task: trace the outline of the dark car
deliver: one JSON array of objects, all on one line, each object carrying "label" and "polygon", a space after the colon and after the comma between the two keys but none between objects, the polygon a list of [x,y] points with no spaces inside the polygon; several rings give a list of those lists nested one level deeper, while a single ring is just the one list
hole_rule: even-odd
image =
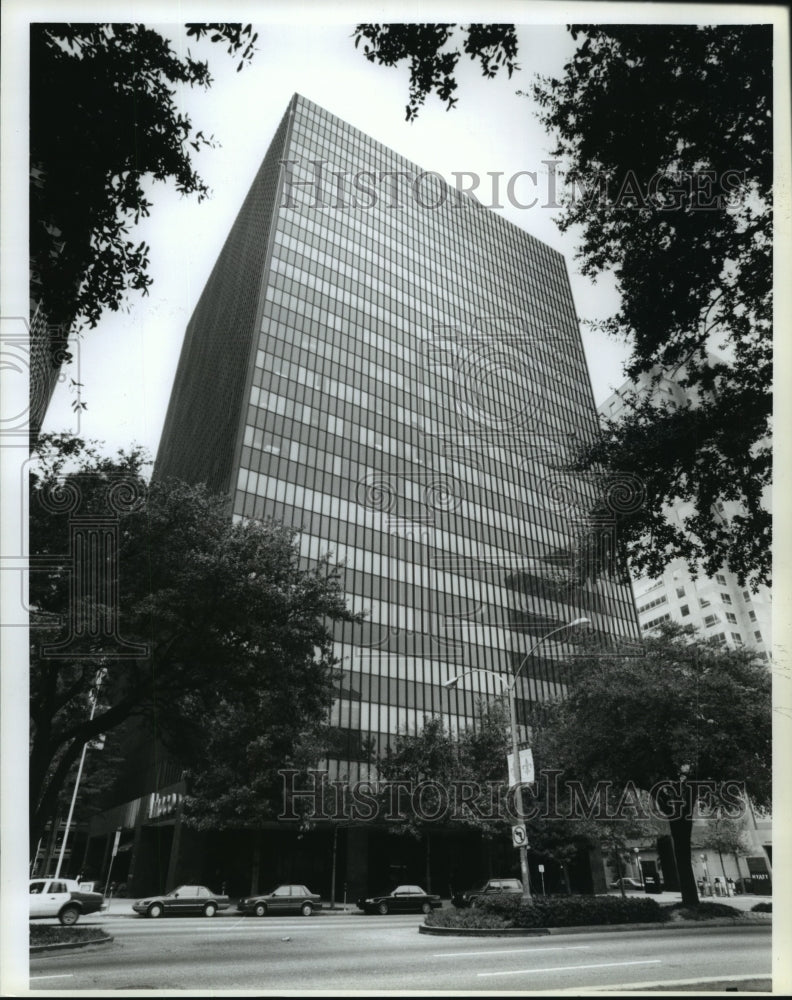
[{"label": "dark car", "polygon": [[321,909],[322,905],[320,895],[311,892],[304,884],[289,884],[280,886],[268,893],[242,898],[237,902],[237,910],[244,913],[262,917],[268,914],[301,914],[308,917],[316,910]]},{"label": "dark car", "polygon": [[132,906],[133,911],[151,918],[156,918],[166,915],[201,915],[212,918],[219,910],[228,909],[229,901],[227,896],[214,893],[207,887],[198,885],[182,885],[164,895],[152,896],[137,900]]},{"label": "dark car", "polygon": [[439,896],[426,893],[419,885],[400,885],[387,894],[357,899],[357,907],[368,914],[409,913],[429,913],[432,909],[441,907],[442,903]]},{"label": "dark car", "polygon": [[508,896],[522,895],[523,889],[521,880],[514,878],[492,878],[478,888],[452,895],[452,904],[458,908],[475,907],[482,898],[497,898]]},{"label": "dark car", "polygon": [[29,881],[29,911],[30,919],[57,917],[62,925],[71,925],[77,922],[81,915],[98,912],[106,907],[102,894],[91,890],[90,885],[83,885],[75,880],[59,878],[37,878]]},{"label": "dark car", "polygon": [[643,890],[644,888],[640,881],[630,877],[622,877],[624,878],[614,880],[610,885],[610,889],[619,889],[623,886],[624,890]]}]

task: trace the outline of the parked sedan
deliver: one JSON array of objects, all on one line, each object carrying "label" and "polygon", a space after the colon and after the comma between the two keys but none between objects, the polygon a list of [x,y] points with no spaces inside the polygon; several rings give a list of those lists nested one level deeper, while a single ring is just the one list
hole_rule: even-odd
[{"label": "parked sedan", "polygon": [[497,879],[490,879],[478,888],[459,893],[455,893],[452,898],[453,905],[459,908],[476,907],[481,900],[485,898],[491,899],[496,898],[512,897],[522,895],[523,889],[521,880],[514,878],[501,878]]},{"label": "parked sedan", "polygon": [[280,885],[271,892],[239,899],[237,906],[237,910],[243,913],[262,917],[268,914],[301,914],[308,917],[316,910],[321,909],[322,903],[319,895],[311,892],[305,885],[299,884]]},{"label": "parked sedan", "polygon": [[432,909],[441,907],[442,903],[439,896],[426,893],[419,885],[400,885],[387,894],[358,899],[357,907],[368,914],[409,913],[416,912],[429,913]]},{"label": "parked sedan", "polygon": [[611,889],[619,889],[623,886],[624,890],[643,890],[644,886],[636,879],[629,877],[622,877],[624,878],[614,880],[610,885]]},{"label": "parked sedan", "polygon": [[215,894],[208,887],[196,885],[182,885],[164,895],[152,896],[137,900],[132,906],[133,911],[151,918],[158,918],[164,915],[201,915],[212,918],[219,910],[228,909],[229,901],[228,896]]},{"label": "parked sedan", "polygon": [[77,922],[81,915],[97,912],[104,908],[104,900],[101,893],[91,891],[75,880],[63,879],[38,878],[29,881],[29,899],[30,919],[57,917],[62,925],[71,925]]}]

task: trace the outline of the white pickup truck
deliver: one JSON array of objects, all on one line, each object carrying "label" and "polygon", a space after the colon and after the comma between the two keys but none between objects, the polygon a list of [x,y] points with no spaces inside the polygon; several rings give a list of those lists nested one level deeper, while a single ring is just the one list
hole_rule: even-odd
[{"label": "white pickup truck", "polygon": [[105,904],[102,894],[82,888],[80,883],[74,880],[59,878],[40,878],[29,880],[30,919],[51,918],[56,916],[63,925],[75,924],[81,915],[93,913],[102,910]]}]

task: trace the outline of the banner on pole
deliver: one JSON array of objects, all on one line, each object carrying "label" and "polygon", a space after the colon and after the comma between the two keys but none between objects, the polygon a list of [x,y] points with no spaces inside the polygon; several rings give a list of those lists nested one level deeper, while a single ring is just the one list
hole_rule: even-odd
[{"label": "banner on pole", "polygon": [[[531,748],[527,748],[519,750],[520,774],[520,783],[525,784],[529,784],[535,781],[534,763]],[[514,768],[514,757],[513,753],[509,753],[507,757],[509,781],[509,787],[514,789],[515,783],[513,778]]]}]

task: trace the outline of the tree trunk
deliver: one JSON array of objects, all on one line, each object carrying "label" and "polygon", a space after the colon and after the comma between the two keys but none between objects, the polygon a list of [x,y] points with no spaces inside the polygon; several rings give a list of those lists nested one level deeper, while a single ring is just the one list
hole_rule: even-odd
[{"label": "tree trunk", "polygon": [[337,843],[338,835],[338,824],[336,823],[333,828],[332,855],[330,906],[332,910],[335,908],[336,876]]},{"label": "tree trunk", "polygon": [[723,894],[728,897],[728,884],[723,857],[722,851],[720,847],[718,849],[719,858],[721,866],[723,878]]},{"label": "tree trunk", "polygon": [[251,885],[250,894],[255,895],[258,893],[260,868],[261,848],[260,843],[260,831],[256,830],[253,833],[253,844],[251,874]]},{"label": "tree trunk", "polygon": [[692,865],[691,852],[692,818],[684,816],[669,819],[669,828],[674,848],[676,863],[680,881],[680,887],[683,905],[696,906],[700,903]]},{"label": "tree trunk", "polygon": [[425,833],[426,841],[425,864],[425,872],[426,892],[431,894],[431,872],[430,868],[431,856],[431,840],[429,832]]},{"label": "tree trunk", "polygon": [[619,852],[618,847],[615,852],[616,863],[620,888],[622,898],[626,897],[626,893],[624,883],[624,879],[622,863],[620,852]]}]

